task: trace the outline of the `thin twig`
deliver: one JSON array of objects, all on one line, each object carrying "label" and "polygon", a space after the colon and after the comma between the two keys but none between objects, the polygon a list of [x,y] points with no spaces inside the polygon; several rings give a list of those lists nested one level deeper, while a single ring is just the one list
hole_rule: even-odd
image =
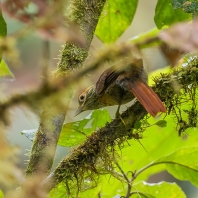
[{"label": "thin twig", "polygon": [[132,189],[131,182],[128,178],[127,175],[126,175],[121,167],[118,162],[115,161],[115,163],[121,172],[123,176],[127,182],[128,187],[127,190],[125,197],[125,198],[129,198],[130,197],[131,187]]},{"label": "thin twig", "polygon": [[[1,103],[0,104],[0,109],[5,110],[15,105],[17,105],[21,103],[25,103],[31,107],[33,102],[34,106],[36,101],[40,101],[46,97],[52,96],[57,93],[67,88],[71,85],[78,83],[76,79],[80,80],[83,76],[97,69],[103,64],[107,61],[112,60],[110,61],[115,61],[115,60],[125,56],[131,52],[131,50],[137,50],[136,45],[135,45],[128,43],[125,44],[121,43],[123,44],[109,46],[102,50],[98,56],[94,57],[92,62],[83,69],[75,73],[70,74],[68,77],[62,76],[61,75],[58,79],[53,78],[52,80],[48,82],[48,84],[43,87],[43,83],[37,90],[30,91],[29,93],[23,94],[18,94],[14,95],[6,101]],[[148,43],[147,39],[144,43]],[[33,100],[35,98],[38,100]],[[47,91],[47,96],[46,94]]]},{"label": "thin twig", "polygon": [[116,166],[118,167],[122,174],[128,184],[130,183],[130,181],[127,176],[124,172],[122,168],[121,167],[118,162],[115,161]]}]

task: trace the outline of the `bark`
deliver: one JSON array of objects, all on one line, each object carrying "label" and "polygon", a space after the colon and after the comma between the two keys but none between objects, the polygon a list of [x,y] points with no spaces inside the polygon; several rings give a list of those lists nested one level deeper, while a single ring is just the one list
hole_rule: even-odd
[{"label": "bark", "polygon": [[[39,127],[37,131],[35,140],[34,140],[30,155],[30,160],[26,172],[26,176],[30,176],[40,172],[47,174],[51,170],[59,136],[60,134],[72,95],[72,88],[68,88],[65,94],[59,97],[65,97],[64,100],[66,105],[62,109],[62,105],[58,105],[62,98],[59,100],[56,96],[56,100],[48,101],[44,108],[43,112],[41,114]],[[68,18],[78,26],[85,38],[85,45],[81,47],[73,43],[66,43],[64,46],[60,56],[60,60],[57,67],[57,71],[54,75],[54,78],[57,78],[61,75],[67,75],[71,73],[80,67],[86,58],[88,54],[89,47],[93,37],[96,26],[105,2],[105,0],[74,0],[71,4],[71,11]]]},{"label": "bark", "polygon": [[[115,119],[104,127],[95,132],[81,145],[74,149],[69,156],[65,157],[50,175],[43,181],[42,185],[48,192],[62,181],[67,187],[69,195],[70,186],[77,186],[79,190],[83,190],[83,185],[86,180],[84,179],[89,177],[89,182],[96,180],[95,176],[106,173],[112,173],[113,168],[112,164],[116,155],[114,147],[122,145],[123,142],[131,138],[140,139],[143,131],[140,129],[141,133],[134,133],[134,124],[144,119],[147,113],[140,103],[136,102],[121,115],[122,119]],[[167,113],[171,115],[175,122],[178,133],[180,135],[188,128],[196,127],[198,123],[198,119],[193,115],[197,115],[196,104],[196,94],[198,77],[198,66],[196,58],[187,66],[168,74],[162,74],[154,79],[155,83],[153,87],[154,90],[165,104],[167,109]],[[184,104],[188,104],[189,110],[185,110],[185,120],[182,116],[183,108],[186,109]],[[147,126],[143,126],[144,131]]]}]

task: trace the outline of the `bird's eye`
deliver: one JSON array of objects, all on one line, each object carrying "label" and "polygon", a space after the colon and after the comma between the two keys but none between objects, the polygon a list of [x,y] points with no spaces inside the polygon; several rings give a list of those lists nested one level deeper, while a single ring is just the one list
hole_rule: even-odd
[{"label": "bird's eye", "polygon": [[82,102],[83,102],[85,97],[86,96],[82,95],[79,97],[79,101]]}]

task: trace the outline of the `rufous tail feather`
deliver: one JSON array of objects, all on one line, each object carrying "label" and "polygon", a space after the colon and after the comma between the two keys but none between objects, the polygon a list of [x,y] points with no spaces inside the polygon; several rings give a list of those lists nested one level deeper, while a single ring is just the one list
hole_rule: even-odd
[{"label": "rufous tail feather", "polygon": [[149,113],[154,117],[160,112],[166,112],[166,109],[164,105],[157,95],[152,89],[152,88],[147,85],[146,83],[139,81],[137,82],[135,82],[131,83],[131,90],[132,92],[147,111]]}]

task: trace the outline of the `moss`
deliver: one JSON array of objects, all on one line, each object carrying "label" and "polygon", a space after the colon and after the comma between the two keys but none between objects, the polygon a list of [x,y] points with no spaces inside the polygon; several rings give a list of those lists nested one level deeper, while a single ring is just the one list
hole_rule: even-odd
[{"label": "moss", "polygon": [[92,1],[84,0],[74,0],[70,6],[70,8],[72,11],[69,15],[70,20],[74,22],[74,24],[77,24],[81,31],[81,32],[85,38],[86,43],[84,47],[77,46],[76,44],[72,43],[68,43],[64,45],[62,51],[59,63],[58,64],[57,71],[54,72],[56,73],[66,75],[70,72],[75,70],[82,66],[82,64],[88,55],[88,50],[87,50],[93,38],[95,29],[101,12],[105,1],[96,1],[93,3]]},{"label": "moss", "polygon": [[[109,123],[103,128],[94,133],[80,146],[72,151],[71,155],[64,159],[62,161],[55,170],[54,174],[57,182],[55,183],[63,182],[67,187],[67,191],[72,194],[72,188],[76,189],[75,193],[76,193],[87,188],[86,180],[90,180],[90,185],[97,185],[97,180],[100,174],[104,174],[108,173],[113,174],[112,172],[117,155],[116,149],[118,148],[122,149],[124,143],[129,139],[138,139],[142,138],[142,134],[147,127],[147,114],[144,108],[138,102],[129,108],[121,115],[126,125],[125,127],[119,119],[116,119]],[[197,87],[198,65],[195,60],[194,63],[189,63],[187,67],[183,67],[179,69],[175,69],[169,74],[162,74],[154,78],[155,84],[154,89],[165,104],[167,108],[167,113],[171,115],[175,121],[178,135],[183,135],[188,128],[197,127],[197,120],[198,110],[196,109],[197,93]],[[134,124],[139,121],[141,121],[142,125],[137,131],[133,131]]]},{"label": "moss", "polygon": [[195,58],[191,61],[190,61],[186,67],[177,68],[173,70],[172,74],[164,74],[154,79],[155,83],[154,89],[161,99],[165,102],[168,113],[172,115],[177,127],[176,126],[179,136],[189,128],[197,127],[197,115],[198,115],[196,107],[196,103],[198,100],[197,93],[198,71],[198,59]]},{"label": "moss", "polygon": [[95,29],[101,12],[105,1],[94,1],[94,2],[87,0],[74,0],[70,6],[70,8],[72,11],[69,15],[70,20],[77,24],[85,38],[85,43],[86,41],[85,47],[80,47],[72,43],[68,43],[64,45],[62,51],[60,60],[58,64],[58,73],[67,73],[79,68],[81,66],[85,59],[88,55],[88,51],[87,49],[91,42],[93,38]]},{"label": "moss", "polygon": [[71,16],[70,14],[70,19],[74,22],[78,24],[83,34],[88,42],[91,42],[94,34],[95,29],[103,7],[105,2],[105,0],[98,1],[82,0],[76,0],[71,4],[71,8],[73,11]]},{"label": "moss", "polygon": [[76,44],[68,43],[64,45],[63,48],[60,61],[59,60],[58,66],[58,70],[61,72],[66,72],[68,73],[74,70],[79,68],[82,64],[85,59],[88,55],[88,53],[87,49],[84,49],[75,45]]},{"label": "moss", "polygon": [[[70,10],[69,18],[78,26],[85,38],[85,46],[81,47],[74,43],[66,43],[61,51],[60,60],[58,64],[57,69],[54,73],[53,77],[56,78],[60,75],[66,75],[71,73],[80,67],[81,67],[85,59],[88,55],[88,52],[100,14],[102,10],[105,0],[95,0],[91,1],[87,0],[75,0],[70,2],[72,3]],[[41,121],[31,152],[30,161],[26,173],[27,176],[39,171],[41,165],[48,164],[43,169],[46,173],[50,170],[53,159],[55,152],[58,140],[61,129],[68,106],[63,109],[56,105],[55,109],[47,108],[54,105],[54,100],[50,101],[52,102],[47,103],[46,110],[41,116]],[[72,92],[69,88],[69,92],[65,100],[69,102],[71,98],[71,94]],[[69,167],[75,172],[79,170],[78,166],[73,167],[73,170],[69,163]],[[49,91],[47,86],[42,88],[43,90],[47,95]],[[70,179],[74,178],[79,179],[75,174]],[[64,177],[64,173],[60,173],[60,177]],[[56,103],[61,103],[61,98]],[[66,186],[68,186],[68,182],[65,182]],[[66,174],[69,170],[65,170]],[[49,157],[46,155],[50,153]],[[69,177],[69,173],[66,177]],[[52,152],[48,152],[49,150]]]}]

